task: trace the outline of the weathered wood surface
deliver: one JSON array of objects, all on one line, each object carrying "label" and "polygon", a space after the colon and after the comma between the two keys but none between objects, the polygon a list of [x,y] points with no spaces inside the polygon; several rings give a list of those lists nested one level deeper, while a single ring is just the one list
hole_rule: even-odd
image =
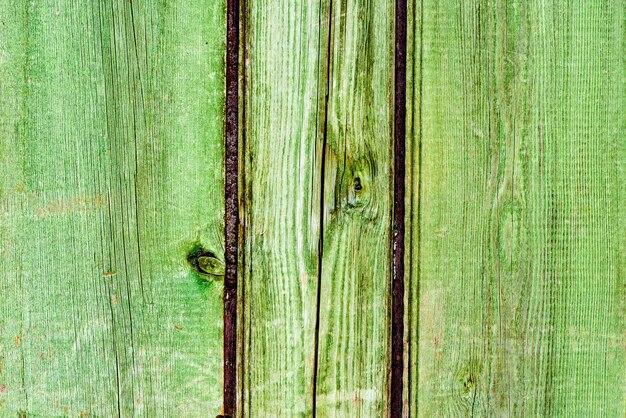
[{"label": "weathered wood surface", "polygon": [[325,154],[317,157],[323,159],[323,252],[321,262],[319,312],[319,339],[317,373],[316,413],[320,416],[384,417],[387,406],[389,283],[391,260],[390,242],[392,178],[393,64],[393,2],[376,0],[367,2],[351,0],[331,2],[328,96],[324,137]]},{"label": "weathered wood surface", "polygon": [[408,290],[410,342],[407,349],[409,370],[407,400],[409,416],[438,417],[484,416],[623,417],[625,413],[624,288],[625,217],[624,40],[624,3],[619,1],[555,2],[497,1],[440,2],[425,0],[412,5],[413,59],[409,93],[411,114],[409,142],[411,198]]},{"label": "weathered wood surface", "polygon": [[[78,2],[0,0],[0,416],[184,416],[216,416],[222,403],[222,304],[224,188],[224,71],[225,3],[221,0],[182,1],[110,0]],[[618,1],[414,0],[409,5],[407,124],[405,417],[624,417],[625,411],[624,291],[626,195],[624,101],[624,4]],[[241,102],[242,252],[240,256],[238,416],[382,417],[389,413],[390,285],[392,255],[394,4],[383,0],[260,0],[243,2]],[[214,255],[208,264],[187,258],[200,247]],[[201,276],[190,264],[216,274]]]},{"label": "weathered wood surface", "polygon": [[321,162],[315,157],[322,144],[322,113],[326,85],[324,53],[318,53],[328,26],[318,1],[293,2],[268,0],[248,3],[245,12],[245,123],[244,164],[245,186],[245,252],[242,291],[243,316],[242,412],[246,416],[297,416],[311,413],[317,289],[320,190],[316,188],[320,181]]},{"label": "weathered wood surface", "polygon": [[390,2],[331,1],[252,1],[246,11],[245,98],[245,213],[246,246],[243,299],[244,343],[242,390],[244,416],[310,416],[315,408],[318,416],[384,416],[387,396],[388,285],[390,261],[392,105],[393,43],[393,8]]},{"label": "weathered wood surface", "polygon": [[222,287],[221,278],[205,280],[190,269],[185,257],[196,244],[215,254],[223,262],[223,183],[224,3],[220,1],[31,1],[0,0],[0,416],[57,417],[169,416],[200,417],[219,414],[222,400]]}]

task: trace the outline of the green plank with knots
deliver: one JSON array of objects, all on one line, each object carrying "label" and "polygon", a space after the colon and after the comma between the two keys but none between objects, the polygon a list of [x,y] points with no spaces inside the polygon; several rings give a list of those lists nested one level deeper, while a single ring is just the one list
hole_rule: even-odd
[{"label": "green plank with knots", "polygon": [[[214,416],[220,413],[222,398],[223,151],[225,3],[219,0],[181,1],[114,0],[92,1],[34,1],[0,0],[0,416],[57,417],[169,416],[194,417]],[[195,270],[186,259],[193,252],[208,275]]]},{"label": "green plank with knots", "polygon": [[410,119],[408,141],[410,196],[407,283],[409,345],[407,349],[407,404],[410,417],[624,417],[625,409],[624,297],[626,193],[624,104],[624,3],[620,1],[524,1],[484,0],[453,2],[422,0],[411,5],[409,108]]},{"label": "green plank with knots", "polygon": [[391,214],[393,121],[393,3],[386,1],[271,1],[248,2],[245,11],[245,162],[245,255],[243,277],[243,363],[241,400],[244,416],[384,416],[387,408],[388,379],[387,374]]}]

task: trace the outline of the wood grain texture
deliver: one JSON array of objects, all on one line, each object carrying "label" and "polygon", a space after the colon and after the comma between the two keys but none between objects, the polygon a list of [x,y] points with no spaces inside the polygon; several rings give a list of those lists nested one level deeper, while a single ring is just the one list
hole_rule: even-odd
[{"label": "wood grain texture", "polygon": [[389,2],[332,1],[284,1],[251,2],[246,10],[245,99],[245,238],[246,244],[243,299],[244,341],[242,389],[243,416],[379,416],[385,413],[387,394],[388,296],[390,258],[393,37],[393,8]]},{"label": "wood grain texture", "polygon": [[388,404],[389,304],[391,254],[393,138],[393,72],[394,8],[391,1],[332,1],[331,8],[328,105],[325,142],[323,247],[319,319],[319,358],[317,374],[316,412],[321,417],[383,417]]},{"label": "wood grain texture", "polygon": [[242,396],[240,412],[245,416],[309,416],[312,412],[312,395],[317,289],[321,159],[317,155],[322,143],[322,119],[326,84],[324,50],[327,15],[319,1],[261,0],[248,3],[245,12],[245,150],[244,169],[245,181],[245,269],[242,282],[243,325]]},{"label": "wood grain texture", "polygon": [[410,343],[408,347],[408,415],[430,417],[490,416],[624,417],[624,236],[625,133],[624,118],[624,6],[620,1],[582,2],[473,1],[452,3],[424,0],[412,5],[414,62],[410,103],[411,190],[411,264],[408,288]]},{"label": "wood grain texture", "polygon": [[224,5],[222,1],[163,2],[108,0],[83,2],[59,1],[28,2],[1,0],[0,5],[0,200],[0,416],[50,417],[55,416],[204,416],[219,413],[221,402],[222,325],[221,278],[206,280],[191,270],[185,256],[199,244],[223,262],[223,195]]}]

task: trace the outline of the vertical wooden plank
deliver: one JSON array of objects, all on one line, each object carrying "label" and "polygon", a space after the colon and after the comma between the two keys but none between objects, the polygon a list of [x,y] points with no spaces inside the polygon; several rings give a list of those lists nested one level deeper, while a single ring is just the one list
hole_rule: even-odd
[{"label": "vertical wooden plank", "polygon": [[411,222],[418,223],[419,232],[412,235],[412,290],[420,295],[411,297],[411,327],[417,326],[418,342],[411,344],[409,416],[622,416],[624,412],[623,288],[624,184],[623,63],[624,18],[622,2],[532,2],[492,0],[450,3],[425,0],[416,6],[415,46],[420,65],[415,67],[413,157],[421,169],[412,177],[413,191],[419,193],[419,208],[412,211]]},{"label": "vertical wooden plank", "polygon": [[[219,413],[221,407],[223,219],[223,166],[224,4],[220,2],[155,2],[113,0],[98,2],[24,2],[2,0],[0,45],[2,174],[0,184],[2,206],[0,275],[0,416],[202,416]],[[215,257],[213,276],[199,274],[187,263],[187,255],[201,246]]]},{"label": "vertical wooden plank", "polygon": [[319,318],[319,358],[317,374],[316,410],[319,416],[385,416],[388,404],[389,333],[391,258],[393,134],[394,12],[394,3],[386,1],[345,1],[332,1],[331,10],[328,103],[324,142],[323,247]]},{"label": "vertical wooden plank", "polygon": [[247,3],[244,15],[245,24],[245,170],[245,217],[245,268],[242,281],[243,317],[242,416],[311,416],[313,407],[312,396],[318,272],[318,256],[321,159],[318,154],[321,144],[326,83],[327,6],[316,0],[297,2],[289,0],[261,0]]},{"label": "vertical wooden plank", "polygon": [[392,165],[393,5],[387,2],[333,1],[312,1],[252,2],[246,10],[245,103],[245,226],[246,236],[243,314],[244,318],[243,415],[248,416],[346,416],[384,415],[387,406],[388,340]]}]

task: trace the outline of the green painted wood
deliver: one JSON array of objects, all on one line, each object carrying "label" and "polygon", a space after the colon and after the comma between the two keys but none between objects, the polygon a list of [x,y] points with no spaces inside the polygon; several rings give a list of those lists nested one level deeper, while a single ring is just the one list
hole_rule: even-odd
[{"label": "green painted wood", "polygon": [[192,271],[186,260],[187,253],[199,244],[223,261],[223,132],[225,7],[222,1],[164,2],[110,0],[97,2],[0,0],[0,8],[0,276],[0,416],[56,417],[169,416],[199,417],[219,413],[221,404],[222,288],[220,277],[205,279]]},{"label": "green painted wood", "polygon": [[421,82],[423,53],[422,48],[422,28],[423,2],[417,0],[407,1],[406,90],[406,99],[405,184],[405,284],[404,305],[405,321],[404,334],[405,344],[403,353],[404,367],[403,391],[404,413],[410,417],[418,417],[418,401],[419,345],[420,273],[419,269],[420,265],[420,177],[422,99],[421,92],[423,87]]},{"label": "green painted wood", "polygon": [[408,416],[439,417],[481,416],[622,417],[625,412],[624,294],[625,206],[624,137],[624,4],[618,1],[578,2],[473,1],[456,3],[425,0],[413,6],[413,67],[410,93],[411,211],[409,322],[411,342],[408,348]]},{"label": "green painted wood", "polygon": [[[212,416],[220,411],[222,362],[224,3],[171,1],[27,2],[0,0],[0,389],[0,416]],[[423,0],[409,5],[407,185],[406,404],[408,417],[509,416],[622,417],[625,411],[624,294],[625,215],[623,42],[625,8],[618,2],[539,2],[476,0],[456,4]],[[243,91],[244,126],[242,163],[244,248],[242,261],[240,416],[343,416],[385,416],[387,399],[392,168],[393,3],[380,1],[262,0],[245,4]],[[186,256],[200,247],[216,256],[207,264],[218,277],[202,276],[192,270]]]},{"label": "green painted wood", "polygon": [[[311,416],[314,402],[318,416],[383,416],[387,397],[388,281],[390,261],[392,104],[393,10],[390,2],[270,1],[251,2],[246,9],[245,98],[245,270],[243,274],[243,364],[241,402],[244,416]],[[319,289],[319,354],[315,349]]]},{"label": "green painted wood", "polygon": [[319,352],[318,356],[316,410],[319,417],[383,417],[387,408],[389,331],[392,204],[393,185],[392,180],[394,36],[394,4],[386,0],[360,1],[332,1],[330,34],[329,81],[324,178],[323,247],[319,325]]},{"label": "green painted wood", "polygon": [[323,116],[326,75],[325,46],[327,37],[327,11],[319,1],[261,0],[247,3],[245,13],[245,125],[243,173],[245,177],[244,206],[245,250],[242,283],[242,306],[243,344],[240,412],[245,416],[309,416],[312,412],[312,395],[317,295],[321,159],[317,156],[323,144]]}]

